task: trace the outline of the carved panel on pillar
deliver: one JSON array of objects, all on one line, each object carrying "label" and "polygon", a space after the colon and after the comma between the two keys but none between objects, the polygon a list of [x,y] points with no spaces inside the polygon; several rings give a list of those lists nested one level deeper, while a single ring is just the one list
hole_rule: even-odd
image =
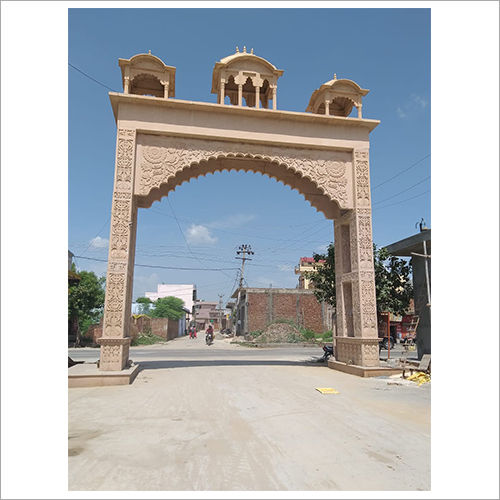
[{"label": "carved panel on pillar", "polygon": [[[133,253],[131,249],[131,224],[133,224],[133,176],[135,149],[135,130],[119,129],[117,135],[115,179],[112,207],[109,253],[105,303],[103,336],[99,341],[102,347],[101,353],[102,369],[108,369],[108,362],[115,366],[115,361],[109,361],[107,355],[114,359],[114,355],[109,343],[113,339],[122,339],[127,336],[128,314],[126,310],[128,285],[127,280],[130,273],[130,260]],[[120,347],[120,355],[126,355],[127,353]],[[113,345],[114,350],[117,346]]]},{"label": "carved panel on pillar", "polygon": [[356,214],[358,230],[358,246],[360,266],[362,268],[364,267],[373,268],[373,245],[372,240],[371,217],[371,209],[357,209]]},{"label": "carved panel on pillar", "polygon": [[361,310],[363,321],[363,329],[377,329],[376,310],[376,298],[374,280],[374,273],[365,271],[360,273],[361,303]]},{"label": "carved panel on pillar", "polygon": [[370,206],[370,195],[369,174],[368,151],[354,151],[354,165],[355,169],[356,203],[357,206]]}]

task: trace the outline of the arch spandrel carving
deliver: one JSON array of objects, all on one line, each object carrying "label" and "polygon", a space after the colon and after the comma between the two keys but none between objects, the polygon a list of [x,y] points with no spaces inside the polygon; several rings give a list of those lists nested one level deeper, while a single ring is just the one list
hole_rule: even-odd
[{"label": "arch spandrel carving", "polygon": [[184,182],[196,177],[223,170],[242,170],[258,172],[280,181],[301,193],[310,204],[330,218],[338,216],[339,210],[354,208],[354,201],[352,155],[346,152],[294,148],[198,139],[175,137],[162,137],[138,133],[137,144],[136,171],[134,193],[137,197],[139,206],[147,207]]}]

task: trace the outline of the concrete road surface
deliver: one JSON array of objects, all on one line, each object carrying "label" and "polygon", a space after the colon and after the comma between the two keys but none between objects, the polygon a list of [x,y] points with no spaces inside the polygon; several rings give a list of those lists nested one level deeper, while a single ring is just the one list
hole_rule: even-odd
[{"label": "concrete road surface", "polygon": [[[259,349],[236,346],[220,339],[208,348],[202,339],[181,338],[161,345],[132,348],[130,357],[141,364],[142,370],[131,386],[69,389],[69,490],[214,490],[285,490],[430,490],[430,383],[418,387],[415,383],[383,378],[365,379],[335,371],[316,363],[308,363],[312,355],[321,355],[320,348],[279,348]],[[96,349],[70,349],[70,355],[74,358],[98,356]],[[321,394],[316,387],[333,387],[340,394]]]}]

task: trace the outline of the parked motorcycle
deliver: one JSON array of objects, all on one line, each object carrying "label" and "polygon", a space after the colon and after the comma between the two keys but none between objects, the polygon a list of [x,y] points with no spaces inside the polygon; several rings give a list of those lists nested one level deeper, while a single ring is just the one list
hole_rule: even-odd
[{"label": "parked motorcycle", "polygon": [[327,362],[329,358],[334,356],[333,345],[328,345],[324,344],[322,348],[323,350],[323,356],[317,360],[319,361],[317,362]]}]

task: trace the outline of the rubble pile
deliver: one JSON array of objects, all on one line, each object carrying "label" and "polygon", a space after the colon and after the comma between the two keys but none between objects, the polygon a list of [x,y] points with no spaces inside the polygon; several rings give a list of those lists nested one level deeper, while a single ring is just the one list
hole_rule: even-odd
[{"label": "rubble pile", "polygon": [[305,340],[300,331],[295,325],[288,323],[273,323],[267,327],[260,335],[253,337],[253,341],[260,343],[278,343],[301,342]]}]

